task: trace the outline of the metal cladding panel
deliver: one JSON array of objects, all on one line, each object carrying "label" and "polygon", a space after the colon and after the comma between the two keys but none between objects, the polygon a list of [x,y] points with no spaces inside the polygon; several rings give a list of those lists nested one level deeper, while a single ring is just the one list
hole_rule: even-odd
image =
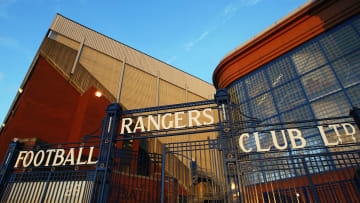
[{"label": "metal cladding panel", "polygon": [[[40,50],[41,56],[52,63],[57,70],[63,73],[63,74],[68,81],[70,73],[76,56],[76,51],[69,47],[55,41],[51,39],[47,38],[42,44]],[[114,95],[115,89],[113,86],[108,85],[108,81],[102,82],[95,78],[96,74],[93,73],[87,68],[92,66],[85,67],[78,62],[75,71],[71,78],[71,81],[77,88],[82,93],[88,90],[92,86],[102,91],[104,96],[110,101],[114,102],[116,100]],[[120,71],[113,71],[112,77],[108,77],[109,82],[117,80],[115,79],[120,77]],[[109,69],[109,63],[104,58],[100,58],[104,62],[100,65],[103,67]],[[92,64],[98,65],[99,58],[93,57]],[[84,59],[85,66],[86,65],[90,64]]]},{"label": "metal cladding panel", "polygon": [[[190,92],[189,94],[188,92],[188,102],[192,102],[204,100],[204,99],[199,96],[194,94]],[[211,96],[210,98],[208,97],[207,99],[211,99]]]},{"label": "metal cladding panel", "polygon": [[212,85],[177,69],[165,63],[143,53],[105,36],[70,20],[60,15],[56,15],[50,29],[63,35],[73,40],[80,42],[85,38],[85,45],[104,53],[119,60],[123,60],[126,56],[126,62],[131,65],[155,76],[160,72],[160,77],[167,81],[176,85],[176,86],[183,87],[188,86],[189,90],[205,98],[206,98],[210,95],[214,94],[215,90]]},{"label": "metal cladding panel", "polygon": [[99,81],[115,96],[117,96],[119,88],[120,80],[122,72],[123,62],[118,60],[116,60],[93,49],[84,46],[80,59],[80,64],[84,66],[95,78]]},{"label": "metal cladding panel", "polygon": [[159,91],[159,106],[166,105],[181,103],[185,103],[186,101],[186,93],[185,89],[178,87],[163,80],[160,80]]},{"label": "metal cladding panel", "polygon": [[53,63],[57,65],[55,66],[61,67],[62,71],[66,74],[69,74],[76,56],[76,51],[53,40],[49,39],[45,39],[40,49],[40,52],[47,56],[51,61]]},{"label": "metal cladding panel", "polygon": [[156,106],[156,90],[157,82],[156,77],[149,74],[138,69],[132,67],[128,65],[126,65],[122,90],[120,101],[127,109],[132,109]]}]

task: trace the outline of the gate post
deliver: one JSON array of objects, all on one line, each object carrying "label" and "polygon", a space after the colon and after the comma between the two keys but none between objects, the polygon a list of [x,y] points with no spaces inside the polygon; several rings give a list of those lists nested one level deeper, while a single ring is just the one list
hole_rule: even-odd
[{"label": "gate post", "polygon": [[111,174],[112,170],[111,165],[114,157],[113,156],[114,150],[116,147],[116,142],[115,140],[118,134],[119,130],[122,109],[118,103],[111,103],[106,109],[106,116],[104,120],[101,135],[101,140],[98,158],[94,179],[95,181],[93,186],[91,202],[107,202],[110,194],[111,188]]},{"label": "gate post", "polygon": [[6,183],[10,173],[15,163],[16,156],[18,153],[19,142],[17,140],[15,141],[11,141],[9,145],[8,149],[4,158],[2,164],[0,168],[0,200],[1,200],[3,193],[6,187],[5,186]]},{"label": "gate post", "polygon": [[[238,151],[235,143],[235,135],[232,118],[230,106],[230,95],[226,89],[218,89],[214,95],[218,110],[219,122],[219,142],[222,148],[218,149],[223,151],[223,160],[225,172],[225,179],[226,181],[228,198],[233,200],[233,194],[238,195],[239,201],[241,201],[240,184],[240,180],[239,173],[240,175],[239,166],[237,155],[238,157]],[[237,187],[233,188],[233,184]]]}]

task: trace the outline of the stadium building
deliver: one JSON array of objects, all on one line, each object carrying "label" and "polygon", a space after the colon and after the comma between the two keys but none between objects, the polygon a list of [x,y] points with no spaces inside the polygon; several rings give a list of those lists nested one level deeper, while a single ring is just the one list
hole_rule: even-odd
[{"label": "stadium building", "polygon": [[[213,96],[215,90],[212,85],[135,49],[114,40],[62,16],[57,14],[35,57],[12,105],[1,127],[0,143],[8,143],[14,138],[37,138],[47,143],[66,142],[80,142],[84,136],[92,132],[101,125],[101,121],[105,115],[105,110],[108,104],[119,101],[123,110],[151,107],[206,100]],[[6,148],[0,148],[0,157],[3,158]]]},{"label": "stadium building", "polygon": [[[230,94],[230,101],[237,106],[233,113],[235,122],[241,123],[238,136],[243,132],[249,132],[243,139],[244,146],[239,151],[249,150],[256,151],[257,143],[252,134],[258,132],[261,149],[274,150],[274,139],[269,131],[276,128],[271,126],[278,122],[277,129],[296,128],[303,128],[302,133],[306,141],[307,149],[263,154],[243,155],[243,159],[251,161],[243,172],[247,174],[246,181],[248,185],[258,185],[257,189],[248,189],[252,194],[263,193],[267,201],[278,200],[295,201],[298,195],[301,201],[358,201],[358,189],[359,174],[354,174],[358,167],[359,156],[355,155],[358,149],[356,146],[323,148],[317,147],[325,144],[341,142],[342,144],[359,142],[360,136],[358,127],[355,134],[344,132],[350,130],[336,125],[328,118],[343,117],[348,117],[351,110],[355,107],[360,107],[360,2],[351,0],[344,0],[334,1],[310,1],[286,16],[232,51],[225,56],[219,64],[213,74],[213,81],[216,88],[226,88]],[[261,121],[262,127],[253,127],[254,123],[244,122],[250,118]],[[279,129],[276,136],[280,146],[286,145]],[[327,133],[328,139],[324,140],[316,125],[323,125],[322,130]],[[351,168],[344,174],[338,170],[343,167]],[[356,150],[351,152],[336,153],[336,152]],[[315,127],[305,129],[307,125]],[[306,176],[312,177],[306,180]],[[343,118],[342,123],[347,121]],[[336,185],[335,180],[340,182]],[[287,140],[289,146],[291,141]]]},{"label": "stadium building", "polygon": [[[36,145],[82,142],[96,138],[101,132],[107,106],[111,103],[119,103],[122,111],[147,108],[155,108],[159,106],[180,104],[207,100],[213,97],[216,89],[210,84],[148,55],[75,22],[61,15],[57,14],[43,40],[37,53],[1,127],[0,134],[0,142],[5,146],[0,148],[0,161],[2,161],[7,151],[7,145],[15,138],[21,147]],[[194,136],[165,136],[153,139],[126,140],[117,142],[118,148],[127,152],[121,152],[122,160],[118,171],[125,171],[133,174],[142,175],[139,180],[154,182],[154,186],[147,184],[146,195],[141,198],[158,200],[160,193],[156,196],[144,197],[153,192],[151,187],[160,187],[158,175],[162,170],[155,166],[162,163],[156,154],[162,154],[164,143],[203,140],[209,138],[214,139],[217,135],[213,133],[204,133]],[[126,175],[129,180],[124,181],[121,199],[139,198],[129,190],[138,186],[131,182],[139,176]],[[181,121],[175,123],[183,127],[186,123],[184,115]],[[148,130],[148,119],[144,119],[144,128]],[[162,119],[165,123],[173,117],[168,116]],[[18,200],[14,197],[7,197],[9,202]],[[201,122],[202,116],[201,114],[195,122]],[[134,129],[136,121],[128,129]],[[155,114],[162,112],[158,110]],[[98,153],[96,148],[94,153]]]},{"label": "stadium building", "polygon": [[0,148],[0,202],[336,202],[355,202],[360,200],[360,133],[359,129],[360,113],[356,107],[360,107],[360,3],[355,0],[326,0],[320,1],[309,1],[248,41],[233,50],[222,59],[213,74],[214,86],[152,57],[57,14],[45,36],[13,103],[0,129],[0,141],[5,147]]}]

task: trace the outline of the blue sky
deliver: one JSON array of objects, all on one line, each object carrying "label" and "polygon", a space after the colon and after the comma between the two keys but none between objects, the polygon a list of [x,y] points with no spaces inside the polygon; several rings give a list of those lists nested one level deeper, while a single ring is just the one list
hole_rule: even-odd
[{"label": "blue sky", "polygon": [[0,0],[0,123],[4,119],[33,59],[56,13],[59,13],[77,22],[178,68],[211,83],[213,71],[224,55],[301,5],[307,1],[303,0],[180,0],[176,1],[164,0],[100,1],[80,0]]}]

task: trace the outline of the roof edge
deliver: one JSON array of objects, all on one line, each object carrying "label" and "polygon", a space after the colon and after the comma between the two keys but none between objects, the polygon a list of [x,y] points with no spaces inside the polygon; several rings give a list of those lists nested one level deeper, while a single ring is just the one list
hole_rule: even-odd
[{"label": "roof edge", "polygon": [[50,30],[56,20],[56,16],[60,16],[66,19],[83,27],[87,29],[105,37],[118,43],[136,51],[162,63],[182,72],[186,74],[202,81],[212,86],[215,86],[212,84],[202,79],[197,76],[190,74],[178,68],[163,61],[159,59],[154,57],[128,45],[121,42],[113,38],[99,32],[95,30],[77,22],[59,13],[56,13],[56,15],[54,19],[52,25],[51,23]]},{"label": "roof edge", "polygon": [[265,29],[243,43],[239,46],[232,50],[227,54],[223,57],[215,69],[213,75],[213,83],[216,88],[218,88],[218,80],[216,76],[223,70],[220,69],[224,68],[224,65],[240,54],[246,52],[247,50],[261,42],[272,34],[285,27],[300,16],[305,14],[306,12],[322,3],[327,0],[309,0],[309,1],[300,6]]},{"label": "roof edge", "polygon": [[357,0],[319,0],[317,1],[310,1],[301,6],[286,16],[280,21],[261,32],[231,52],[222,59],[214,71],[213,76],[213,82],[216,88],[225,88],[238,79],[263,66],[286,53],[327,31],[340,24],[346,20],[359,14],[360,12],[360,5]]}]

